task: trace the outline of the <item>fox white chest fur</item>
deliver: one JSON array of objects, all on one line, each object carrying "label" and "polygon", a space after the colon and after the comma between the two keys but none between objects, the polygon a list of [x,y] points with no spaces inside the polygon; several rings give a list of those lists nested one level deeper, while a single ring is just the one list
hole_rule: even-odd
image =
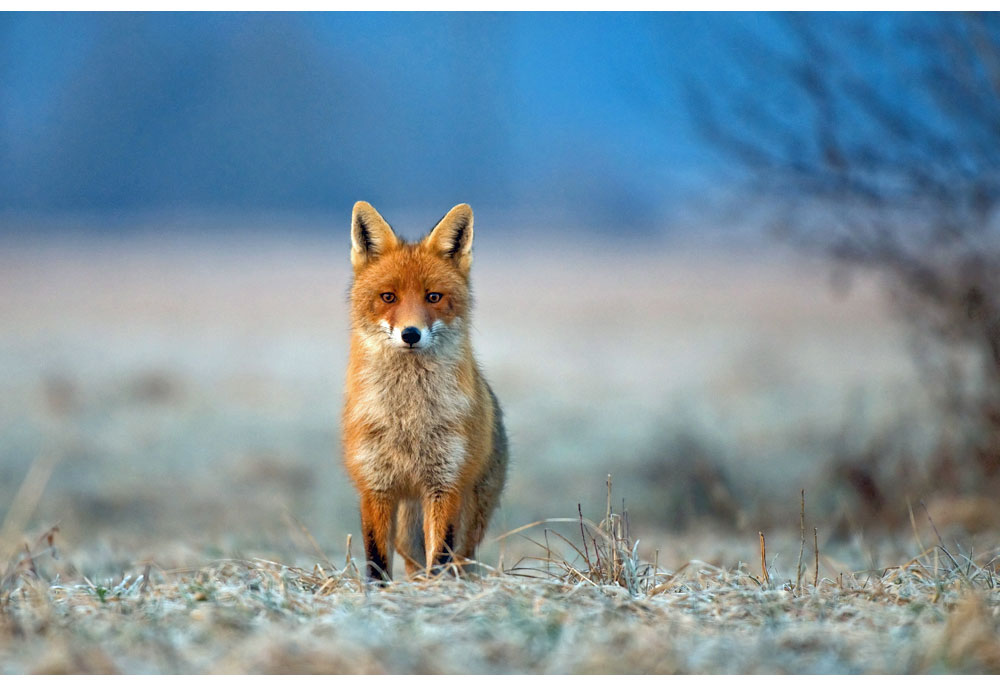
[{"label": "fox white chest fur", "polygon": [[507,478],[507,444],[500,406],[474,360],[469,331],[469,277],[473,231],[472,210],[466,205],[455,206],[419,243],[404,243],[370,204],[358,202],[352,220],[351,351],[347,373],[343,429],[345,467],[359,491],[368,575],[383,582],[391,577],[393,544],[405,559],[408,573],[473,558]]},{"label": "fox white chest fur", "polygon": [[408,498],[420,498],[424,489],[447,489],[457,485],[467,446],[463,432],[463,425],[472,408],[472,399],[460,388],[456,368],[452,360],[440,361],[424,357],[410,356],[401,360],[386,360],[381,354],[368,355],[358,385],[358,399],[351,404],[351,418],[369,427],[359,444],[359,449],[353,457],[358,469],[372,489],[397,493]]}]

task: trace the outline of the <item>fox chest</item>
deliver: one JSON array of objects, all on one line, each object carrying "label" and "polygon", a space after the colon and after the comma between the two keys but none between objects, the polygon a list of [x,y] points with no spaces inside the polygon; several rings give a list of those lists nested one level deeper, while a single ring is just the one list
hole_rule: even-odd
[{"label": "fox chest", "polygon": [[349,419],[359,423],[364,428],[353,456],[348,457],[369,487],[376,490],[419,495],[430,489],[445,488],[456,483],[466,461],[467,443],[461,427],[471,408],[471,400],[461,391],[455,377],[445,374],[369,374],[360,386],[349,410]]}]

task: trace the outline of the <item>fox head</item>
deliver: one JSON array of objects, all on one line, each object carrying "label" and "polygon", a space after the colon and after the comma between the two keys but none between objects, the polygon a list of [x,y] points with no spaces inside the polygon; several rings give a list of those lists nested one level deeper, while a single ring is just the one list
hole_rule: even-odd
[{"label": "fox head", "polygon": [[360,201],[354,205],[351,233],[354,280],[351,290],[352,317],[354,328],[366,346],[389,352],[404,354],[445,354],[457,352],[467,330],[470,303],[469,276],[472,261],[473,215],[471,208],[465,204],[456,205],[444,216],[424,239],[414,244],[401,240],[378,212],[368,202]]}]

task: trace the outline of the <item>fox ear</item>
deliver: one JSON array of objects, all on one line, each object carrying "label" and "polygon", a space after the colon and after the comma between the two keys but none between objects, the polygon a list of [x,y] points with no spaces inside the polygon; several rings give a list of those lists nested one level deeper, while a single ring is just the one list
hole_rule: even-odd
[{"label": "fox ear", "polygon": [[441,219],[428,236],[424,239],[423,243],[446,258],[455,260],[461,271],[468,273],[472,262],[473,224],[473,213],[471,207],[466,204],[459,204],[454,207]]},{"label": "fox ear", "polygon": [[399,242],[391,227],[377,211],[368,203],[364,201],[359,201],[353,206],[351,237],[352,244],[351,259],[354,268],[358,269],[398,246]]}]

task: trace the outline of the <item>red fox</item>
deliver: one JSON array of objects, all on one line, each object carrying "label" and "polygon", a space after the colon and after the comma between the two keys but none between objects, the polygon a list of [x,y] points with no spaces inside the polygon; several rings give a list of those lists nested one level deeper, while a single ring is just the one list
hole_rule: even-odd
[{"label": "red fox", "polygon": [[393,544],[405,560],[407,575],[474,556],[507,478],[508,448],[499,402],[481,373],[472,351],[469,331],[471,302],[469,277],[472,260],[473,212],[467,204],[454,206],[422,241],[411,243],[399,239],[384,218],[369,204],[360,200],[353,208],[351,235],[354,278],[350,293],[352,327],[343,416],[344,462],[358,490],[368,578],[378,581],[391,580]]}]

